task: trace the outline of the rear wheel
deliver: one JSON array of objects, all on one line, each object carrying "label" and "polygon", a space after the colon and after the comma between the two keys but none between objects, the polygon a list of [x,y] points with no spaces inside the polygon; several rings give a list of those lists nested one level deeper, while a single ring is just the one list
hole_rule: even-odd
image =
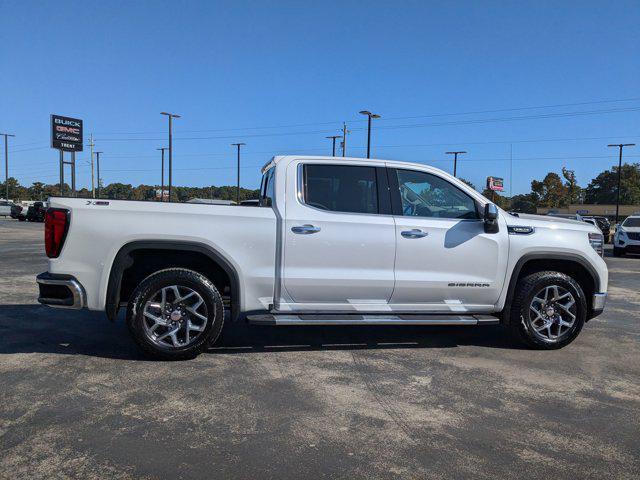
[{"label": "rear wheel", "polygon": [[567,275],[559,272],[546,271],[531,274],[519,280],[517,285],[511,312],[511,327],[516,337],[530,347],[538,349],[557,349],[569,344],[578,336],[586,320],[587,306],[583,290],[575,280]]},{"label": "rear wheel", "polygon": [[193,358],[203,351],[218,338],[223,326],[223,304],[219,292],[209,279],[194,271],[178,268],[171,268],[154,273],[142,281],[131,296],[127,311],[127,323],[134,340],[146,353],[155,358],[167,360],[176,360]]},{"label": "rear wheel", "polygon": [[620,257],[624,255],[625,253],[624,249],[623,248],[615,247],[614,245],[613,251],[613,255],[616,257]]}]

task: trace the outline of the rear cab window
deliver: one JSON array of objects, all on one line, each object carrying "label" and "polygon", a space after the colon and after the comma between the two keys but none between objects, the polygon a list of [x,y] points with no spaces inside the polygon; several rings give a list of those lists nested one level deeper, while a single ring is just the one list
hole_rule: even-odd
[{"label": "rear cab window", "polygon": [[377,214],[382,213],[379,199],[378,176],[379,167],[358,165],[302,164],[302,170],[301,201],[306,205],[321,210],[334,212],[368,214]]},{"label": "rear cab window", "polygon": [[270,207],[274,204],[275,190],[275,167],[271,167],[270,169],[266,171],[263,175],[261,184],[260,193],[259,205],[262,207]]}]

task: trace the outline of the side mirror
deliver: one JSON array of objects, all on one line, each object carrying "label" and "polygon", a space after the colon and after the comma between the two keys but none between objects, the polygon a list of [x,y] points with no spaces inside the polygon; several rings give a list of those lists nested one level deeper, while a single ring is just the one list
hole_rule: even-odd
[{"label": "side mirror", "polygon": [[499,225],[497,221],[498,217],[498,209],[496,205],[492,203],[486,203],[484,209],[484,227],[485,233],[497,233],[499,230]]},{"label": "side mirror", "polygon": [[486,205],[485,203],[484,214],[484,220],[487,221],[493,221],[497,220],[498,216],[498,209],[496,205],[492,203],[487,203]]}]

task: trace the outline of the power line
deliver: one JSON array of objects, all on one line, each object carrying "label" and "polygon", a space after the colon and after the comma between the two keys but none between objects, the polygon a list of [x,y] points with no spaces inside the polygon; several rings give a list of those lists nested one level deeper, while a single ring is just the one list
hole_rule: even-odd
[{"label": "power line", "polygon": [[[383,121],[422,118],[428,118],[448,116],[459,116],[477,114],[495,113],[513,111],[533,110],[537,109],[554,108],[612,103],[639,101],[640,97],[630,97],[621,99],[608,99],[580,102],[517,107],[494,109],[469,111],[465,112],[445,113],[425,114],[408,116],[386,117]],[[177,130],[178,133],[233,132],[244,130],[257,130],[287,128],[294,128],[323,125],[339,125],[342,121],[327,121],[321,122],[291,124],[266,126],[244,127],[210,129],[192,130]],[[105,135],[152,135],[165,133],[156,131],[152,132],[149,131],[145,132],[98,132],[98,134]],[[349,123],[364,123],[368,120],[360,120],[354,119]]]},{"label": "power line", "polygon": [[391,126],[382,126],[378,129],[394,129],[417,128],[439,126],[447,126],[477,124],[526,120],[570,117],[614,113],[631,112],[640,111],[640,107],[625,108],[602,110],[568,112],[564,112],[508,117],[481,119],[460,120],[456,121],[421,124],[395,125]]},{"label": "power line", "polygon": [[[503,122],[556,118],[568,118],[568,117],[630,112],[640,111],[640,107],[631,107],[629,108],[568,112],[559,112],[555,113],[508,117],[466,120],[420,124],[397,125],[381,126],[377,128],[385,130],[419,128],[443,126],[449,126]],[[253,138],[304,135],[319,135],[333,132],[335,130],[315,130],[313,131],[284,132],[261,134],[245,134],[240,137],[244,138]],[[160,138],[101,138],[100,141],[107,142],[160,141]],[[174,139],[183,141],[192,140],[208,140],[238,138],[238,135],[228,136],[178,137]],[[357,132],[366,128],[355,128]]]}]

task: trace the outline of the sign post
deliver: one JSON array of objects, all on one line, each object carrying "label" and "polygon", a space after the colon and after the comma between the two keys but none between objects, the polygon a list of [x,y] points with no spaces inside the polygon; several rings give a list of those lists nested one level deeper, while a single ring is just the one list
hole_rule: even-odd
[{"label": "sign post", "polygon": [[[83,121],[79,119],[52,114],[51,117],[51,148],[59,150],[60,158],[60,195],[63,195],[64,183],[64,164],[71,165],[71,184],[72,194],[75,195],[76,188],[75,181],[75,170],[76,164],[75,153],[83,151]],[[67,162],[64,159],[64,151],[71,152],[71,160]]]},{"label": "sign post", "polygon": [[504,191],[504,182],[503,178],[490,176],[487,179],[487,184],[486,188],[492,191],[492,201],[495,202],[495,191]]}]

